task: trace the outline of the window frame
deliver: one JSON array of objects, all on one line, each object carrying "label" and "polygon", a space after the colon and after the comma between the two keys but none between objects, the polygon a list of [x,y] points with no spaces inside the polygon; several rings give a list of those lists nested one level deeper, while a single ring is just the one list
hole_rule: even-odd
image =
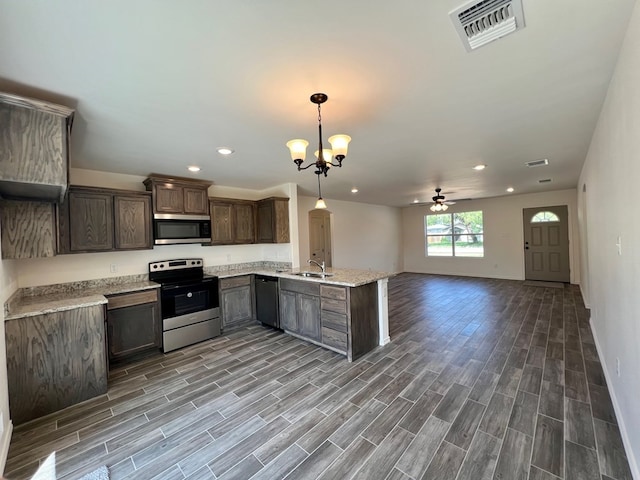
[{"label": "window frame", "polygon": [[[484,258],[485,254],[484,249],[484,214],[483,210],[472,210],[474,211],[454,212],[447,212],[427,213],[424,217],[424,229],[425,257],[462,258]],[[477,233],[472,233],[456,232],[456,215],[466,214],[464,213],[480,213],[482,221],[481,226],[481,232]],[[482,239],[482,253],[479,255],[462,255],[456,253],[456,244],[461,242],[455,238],[462,235],[473,235]],[[429,237],[450,237],[451,249],[451,254],[429,254]],[[451,231],[448,233],[441,232],[428,234],[428,217],[442,217],[447,215],[449,219],[448,229]],[[459,251],[464,250],[460,246]]]}]

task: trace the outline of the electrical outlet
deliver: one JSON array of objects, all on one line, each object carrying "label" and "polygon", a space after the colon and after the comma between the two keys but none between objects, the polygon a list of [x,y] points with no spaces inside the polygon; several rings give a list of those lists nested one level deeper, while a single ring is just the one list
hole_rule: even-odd
[{"label": "electrical outlet", "polygon": [[117,271],[117,264],[110,264],[110,272],[112,273],[116,273]]},{"label": "electrical outlet", "polygon": [[621,375],[620,359],[617,356],[616,359],[616,373],[619,378]]},{"label": "electrical outlet", "polygon": [[618,235],[616,244],[617,250],[618,255],[621,256],[622,254],[622,249],[621,236],[619,236]]},{"label": "electrical outlet", "polygon": [[227,254],[226,257],[227,261],[230,262],[231,260],[231,254]]}]

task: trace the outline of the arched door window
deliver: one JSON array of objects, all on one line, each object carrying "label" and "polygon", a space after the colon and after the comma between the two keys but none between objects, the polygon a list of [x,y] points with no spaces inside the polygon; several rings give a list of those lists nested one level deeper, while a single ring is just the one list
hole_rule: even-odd
[{"label": "arched door window", "polygon": [[560,220],[558,216],[554,213],[549,211],[540,211],[534,215],[531,219],[531,223],[555,222],[559,222]]}]

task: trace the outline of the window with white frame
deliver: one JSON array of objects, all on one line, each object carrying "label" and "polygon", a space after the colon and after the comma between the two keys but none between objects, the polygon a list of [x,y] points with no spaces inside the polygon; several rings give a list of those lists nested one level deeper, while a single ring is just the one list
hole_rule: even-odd
[{"label": "window with white frame", "polygon": [[456,257],[484,257],[483,216],[483,211],[473,211],[471,212],[449,213],[430,214],[425,216],[425,256]]}]

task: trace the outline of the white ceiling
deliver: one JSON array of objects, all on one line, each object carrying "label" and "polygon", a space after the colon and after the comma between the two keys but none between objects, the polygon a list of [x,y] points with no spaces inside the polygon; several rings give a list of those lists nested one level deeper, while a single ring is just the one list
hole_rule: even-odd
[{"label": "white ceiling", "polygon": [[[317,184],[312,169],[298,173],[284,144],[293,137],[310,140],[309,159],[317,147],[317,110],[308,97],[318,91],[330,96],[322,111],[325,140],[333,133],[348,133],[353,139],[342,169],[333,168],[322,182],[324,198],[399,206],[430,199],[436,186],[441,186],[448,199],[506,195],[508,185],[520,193],[575,188],[635,0],[522,0],[527,28],[467,54],[448,16],[463,0],[338,1],[248,0],[129,1],[69,0],[0,0],[0,90],[56,101],[77,108],[72,140],[72,167],[141,175],[153,172],[204,178],[221,185],[260,189],[287,182],[299,183],[303,194],[315,195]],[[523,163],[547,157],[551,165],[530,170]],[[236,153],[224,159],[215,151],[218,146],[231,146]],[[185,168],[197,164],[203,171],[193,176]],[[478,162],[488,165],[481,173],[471,169]],[[551,184],[538,184],[540,178],[552,178]],[[359,188],[359,194],[349,193],[353,185]]]}]

